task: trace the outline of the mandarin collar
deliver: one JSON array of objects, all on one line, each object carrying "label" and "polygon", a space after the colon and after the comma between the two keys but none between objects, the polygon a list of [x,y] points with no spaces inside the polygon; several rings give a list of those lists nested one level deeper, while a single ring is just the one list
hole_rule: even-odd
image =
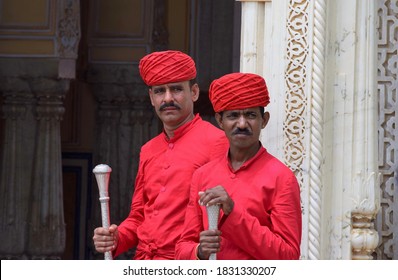
[{"label": "mandarin collar", "polygon": [[167,143],[174,143],[194,127],[196,123],[197,123],[202,120],[202,119],[197,112],[192,120],[179,127],[175,130],[174,131],[174,135],[172,138],[168,138],[168,137],[164,130],[163,129],[164,138]]},{"label": "mandarin collar", "polygon": [[225,157],[226,163],[230,171],[233,173],[239,172],[239,170],[245,169],[255,161],[256,161],[256,159],[260,157],[265,153],[267,152],[265,148],[263,146],[260,140],[260,147],[256,154],[251,158],[243,163],[240,167],[239,169],[235,170],[232,168],[229,157],[229,148],[228,150]]}]

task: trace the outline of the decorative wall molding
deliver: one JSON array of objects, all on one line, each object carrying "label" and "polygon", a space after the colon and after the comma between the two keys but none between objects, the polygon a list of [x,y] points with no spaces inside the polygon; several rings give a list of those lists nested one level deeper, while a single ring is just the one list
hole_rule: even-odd
[{"label": "decorative wall molding", "polygon": [[[311,6],[309,2],[304,0],[298,1],[289,1],[288,15],[286,23],[287,37],[285,79],[286,86],[285,90],[284,105],[285,116],[283,123],[283,139],[284,147],[283,160],[287,165],[295,174],[301,187],[302,207],[304,221],[308,221],[308,224],[302,224],[307,233],[303,234],[303,238],[308,238],[305,242],[309,248],[305,250],[308,256],[303,255],[302,258],[318,259],[320,257],[321,205],[321,185],[315,185],[318,183],[319,169],[315,172],[311,172],[311,181],[308,180],[308,162],[311,157],[313,163],[319,155],[315,153],[314,146],[308,147],[308,139],[313,136],[308,132],[311,127],[309,123],[311,95],[308,90],[311,74],[311,69],[308,64],[311,59],[310,52],[311,37],[310,30],[310,20]],[[318,97],[317,102],[321,102],[322,88],[315,88]],[[318,149],[322,142],[311,143]],[[308,204],[304,203],[303,197],[308,196]],[[319,60],[322,55],[319,48],[317,54]],[[317,128],[318,137],[321,129],[321,123]],[[321,77],[322,68],[318,68],[318,74]],[[320,107],[312,109],[318,111]],[[317,25],[318,29],[323,27]],[[318,67],[323,66],[318,63]]]},{"label": "decorative wall molding", "polygon": [[381,174],[380,183],[381,193],[381,210],[378,214],[376,219],[375,226],[380,235],[380,243],[376,250],[375,255],[375,259],[398,259],[398,205],[396,202],[398,198],[398,88],[398,74],[397,70],[398,60],[398,41],[396,36],[398,21],[398,8],[397,1],[377,0],[378,19],[377,23],[378,39],[378,47],[377,51],[378,55],[377,69],[378,95],[378,114],[379,112],[378,126],[379,136],[378,141],[379,145],[378,160],[379,170]]},{"label": "decorative wall molding", "polygon": [[57,44],[58,54],[61,59],[76,59],[78,54],[78,47],[81,35],[80,28],[80,8],[79,4],[80,0],[63,0],[58,8],[59,10],[58,14],[57,35]]},{"label": "decorative wall molding", "polygon": [[323,151],[324,145],[323,141],[324,119],[324,98],[325,92],[324,88],[325,80],[325,56],[326,34],[326,0],[314,0],[313,19],[312,56],[311,103],[310,133],[309,158],[310,162],[309,175],[309,198],[310,200],[308,212],[309,216],[309,242],[308,259],[320,259],[321,255],[321,236],[322,216],[323,164],[324,158]]}]

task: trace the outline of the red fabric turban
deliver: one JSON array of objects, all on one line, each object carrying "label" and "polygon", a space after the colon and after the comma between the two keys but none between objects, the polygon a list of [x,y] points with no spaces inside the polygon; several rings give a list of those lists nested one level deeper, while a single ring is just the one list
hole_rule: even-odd
[{"label": "red fabric turban", "polygon": [[260,106],[265,108],[269,103],[269,93],[264,79],[259,75],[248,73],[233,73],[225,75],[220,78],[213,81],[210,86],[209,93],[209,97],[215,112],[219,112],[227,110],[243,109]]},{"label": "red fabric turban", "polygon": [[187,81],[196,78],[196,69],[195,64],[192,58],[186,54],[179,51],[174,51],[170,50],[166,51],[154,52],[145,56],[140,60],[139,67],[140,74],[144,82],[149,86],[161,85],[176,82]]}]

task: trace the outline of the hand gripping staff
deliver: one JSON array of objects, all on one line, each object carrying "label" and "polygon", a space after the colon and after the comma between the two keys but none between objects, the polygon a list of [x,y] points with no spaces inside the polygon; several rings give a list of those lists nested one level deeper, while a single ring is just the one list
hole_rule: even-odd
[{"label": "hand gripping staff", "polygon": [[[104,164],[99,164],[92,170],[95,175],[99,191],[99,199],[101,207],[102,226],[108,229],[110,226],[109,203],[109,197],[108,193],[110,174],[112,170],[108,165]],[[111,252],[104,252],[104,260],[113,260]]]},{"label": "hand gripping staff", "polygon": [[[210,206],[206,206],[207,214],[208,218],[209,230],[217,230],[218,228],[218,219],[219,217],[220,205],[218,204]],[[214,253],[209,256],[209,260],[216,260],[216,254]]]}]

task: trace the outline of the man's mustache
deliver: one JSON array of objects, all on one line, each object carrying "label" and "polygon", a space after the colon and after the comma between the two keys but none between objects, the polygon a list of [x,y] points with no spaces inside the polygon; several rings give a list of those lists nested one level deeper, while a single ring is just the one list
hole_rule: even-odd
[{"label": "man's mustache", "polygon": [[248,135],[248,136],[252,135],[252,132],[248,129],[242,129],[239,128],[235,129],[232,133],[232,135],[239,135],[237,134]]},{"label": "man's mustache", "polygon": [[161,111],[165,109],[166,108],[170,107],[178,109],[181,109],[181,107],[173,102],[169,103],[164,103],[164,104],[160,106],[159,110]]}]

